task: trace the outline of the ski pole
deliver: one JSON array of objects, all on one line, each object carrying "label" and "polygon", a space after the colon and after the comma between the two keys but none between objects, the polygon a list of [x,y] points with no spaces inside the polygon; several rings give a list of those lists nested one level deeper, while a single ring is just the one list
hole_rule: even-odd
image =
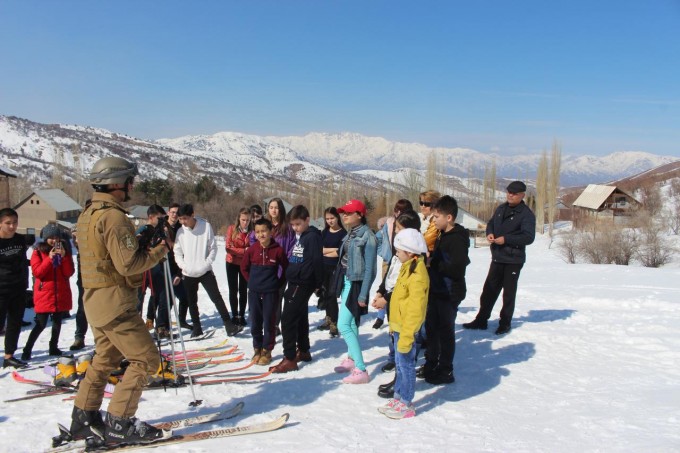
[{"label": "ski pole", "polygon": [[[192,381],[191,372],[184,342],[180,328],[180,333],[179,338],[186,368],[190,387],[193,399],[189,406],[194,407],[201,405],[203,401],[196,398],[194,386]],[[164,271],[166,278],[166,282],[168,282],[169,290],[165,292],[174,302],[175,296],[172,283],[168,260],[166,259],[164,263]],[[177,303],[172,304],[177,324],[179,326],[179,315]],[[168,299],[168,309],[170,309],[170,299]],[[170,322],[172,317],[170,312],[168,312]],[[174,341],[171,335],[171,342]],[[174,360],[174,352],[173,354],[173,362]]]},{"label": "ski pole", "polygon": [[[169,288],[171,286],[171,282],[169,282],[169,276],[167,271],[168,267],[166,267],[167,259],[163,263],[164,282],[166,302],[168,318],[169,334],[169,341],[171,349],[172,358],[171,358],[173,374],[177,373],[176,372],[175,348],[173,336],[170,310],[171,302]],[[162,379],[164,383],[164,389],[165,387],[165,383],[164,370],[162,370]],[[159,355],[160,353],[160,338],[157,333],[157,337],[159,345]],[[177,387],[175,388],[177,395],[178,393]],[[160,300],[159,303],[163,303]],[[180,339],[181,337],[181,331],[180,333]],[[176,382],[176,375],[175,380]]]}]

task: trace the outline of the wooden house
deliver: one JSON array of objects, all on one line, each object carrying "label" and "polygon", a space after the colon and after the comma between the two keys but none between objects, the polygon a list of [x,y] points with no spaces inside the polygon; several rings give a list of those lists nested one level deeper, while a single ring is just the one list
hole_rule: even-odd
[{"label": "wooden house", "polygon": [[36,190],[18,204],[15,208],[19,215],[19,232],[39,234],[42,227],[49,223],[57,223],[64,231],[69,231],[73,228],[82,210],[81,206],[74,200],[67,195],[60,189],[41,189]]},{"label": "wooden house", "polygon": [[618,217],[626,217],[631,215],[635,208],[639,207],[640,203],[630,194],[615,186],[590,184],[586,188],[573,203],[574,213],[574,219],[575,224],[584,219],[603,220],[611,220],[616,221]]},{"label": "wooden house", "polygon": [[7,168],[0,166],[0,209],[10,206],[10,197],[9,178],[17,178],[17,174],[13,171]]}]

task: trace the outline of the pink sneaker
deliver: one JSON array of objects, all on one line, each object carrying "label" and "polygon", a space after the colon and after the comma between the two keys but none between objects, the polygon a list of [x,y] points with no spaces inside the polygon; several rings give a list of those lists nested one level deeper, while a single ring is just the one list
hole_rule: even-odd
[{"label": "pink sneaker", "polygon": [[391,409],[399,400],[395,399],[389,399],[387,403],[385,405],[378,407],[378,411],[384,415],[386,411]]},{"label": "pink sneaker", "polygon": [[370,379],[368,373],[357,368],[353,368],[349,376],[342,379],[343,383],[352,384],[364,384],[368,383]]},{"label": "pink sneaker", "polygon": [[416,416],[414,404],[407,405],[401,401],[397,401],[392,407],[386,410],[383,414],[392,419],[398,419],[411,418]]},{"label": "pink sneaker", "polygon": [[355,364],[354,360],[349,357],[347,357],[342,361],[340,365],[335,367],[334,370],[337,373],[346,373],[351,371],[355,368]]}]

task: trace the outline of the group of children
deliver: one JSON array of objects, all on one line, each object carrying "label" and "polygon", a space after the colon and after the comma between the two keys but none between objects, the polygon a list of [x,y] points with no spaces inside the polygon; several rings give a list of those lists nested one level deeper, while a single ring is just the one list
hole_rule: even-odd
[{"label": "group of children", "polygon": [[[416,415],[413,403],[416,375],[435,385],[454,383],[453,358],[455,350],[454,326],[458,307],[466,295],[465,272],[468,264],[469,232],[455,222],[458,212],[456,199],[443,195],[430,203],[431,214],[424,229],[431,232],[434,227],[436,239],[429,245],[421,232],[421,218],[406,200],[400,200],[395,207],[395,217],[387,234],[378,240],[366,222],[366,206],[359,200],[351,200],[342,207],[325,209],[326,226],[323,232],[310,225],[309,211],[302,205],[294,206],[289,213],[274,198],[275,209],[268,208],[268,215],[253,221],[252,232],[242,231],[251,237],[252,246],[244,247],[239,257],[240,271],[247,285],[249,319],[254,351],[252,361],[260,365],[270,365],[276,338],[277,324],[281,322],[283,359],[269,369],[273,374],[298,370],[299,363],[311,361],[309,334],[308,303],[313,293],[319,297],[319,306],[329,313],[320,329],[336,329],[347,345],[348,354],[334,370],[345,375],[343,383],[360,384],[369,382],[358,333],[361,316],[367,313],[369,292],[377,273],[378,248],[388,241],[391,257],[384,270],[382,282],[372,302],[374,308],[387,310],[390,329],[390,362],[396,370],[394,381],[380,386],[379,395],[391,399],[378,410],[390,418],[408,418]],[[424,366],[416,371],[415,363],[425,335],[428,340]],[[233,249],[227,239],[227,255]],[[230,291],[242,291],[230,285]],[[243,220],[241,230],[247,229]]]},{"label": "group of children", "polygon": [[[325,209],[326,226],[323,233],[310,224],[310,213],[306,207],[297,205],[287,214],[280,198],[271,199],[264,217],[258,206],[241,209],[236,223],[229,228],[226,235],[227,263],[231,304],[235,322],[245,323],[246,294],[254,353],[251,360],[258,365],[270,365],[279,323],[282,335],[283,360],[268,369],[274,374],[298,370],[298,363],[312,361],[309,337],[308,303],[313,293],[319,297],[319,308],[326,308],[327,316],[320,329],[329,329],[332,336],[341,335],[349,352],[334,371],[347,374],[342,381],[351,385],[369,382],[358,334],[360,317],[368,311],[369,292],[377,273],[376,266],[379,248],[384,261],[386,244],[391,253],[384,269],[382,282],[372,302],[374,308],[387,310],[390,332],[390,363],[396,371],[394,381],[380,386],[379,395],[391,399],[378,410],[390,418],[407,418],[416,415],[413,403],[416,375],[435,385],[453,383],[454,327],[458,306],[466,295],[465,272],[468,263],[469,234],[467,230],[455,223],[458,210],[456,200],[447,195],[430,203],[431,217],[422,225],[420,217],[406,200],[400,200],[395,207],[395,216],[384,234],[376,236],[367,224],[365,204],[358,200],[351,200],[341,207]],[[22,361],[30,359],[33,345],[52,317],[51,355],[61,355],[58,344],[61,319],[72,307],[69,278],[75,273],[71,249],[55,225],[49,225],[42,230],[43,242],[35,247],[31,261],[34,278],[36,323],[23,350]],[[424,334],[428,337],[425,365],[416,371],[415,365]],[[428,244],[421,230],[431,231],[434,227],[437,233],[435,242]],[[5,363],[8,351],[6,338]]]}]

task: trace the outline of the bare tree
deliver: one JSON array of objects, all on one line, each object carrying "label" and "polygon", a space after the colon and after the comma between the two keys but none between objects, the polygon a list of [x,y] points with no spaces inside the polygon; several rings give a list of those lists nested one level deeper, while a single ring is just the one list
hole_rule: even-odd
[{"label": "bare tree", "polygon": [[577,262],[579,241],[579,236],[575,229],[559,234],[559,241],[557,244],[557,248],[561,256],[566,263],[574,264]]},{"label": "bare tree", "polygon": [[648,212],[650,217],[655,217],[659,214],[663,207],[664,201],[662,197],[658,186],[654,184],[648,184],[639,188],[639,192],[644,209]]},{"label": "bare tree", "polygon": [[427,164],[425,178],[425,187],[431,188],[435,190],[439,190],[438,186],[437,157],[435,151],[431,150],[427,158]]},{"label": "bare tree", "polygon": [[485,218],[490,218],[497,204],[496,193],[496,162],[494,158],[491,167],[485,167],[483,186],[483,193],[482,210]]},{"label": "bare tree", "polygon": [[406,192],[407,198],[413,202],[419,199],[419,195],[422,191],[422,177],[416,169],[411,166],[403,173],[403,183],[406,188]]},{"label": "bare tree", "polygon": [[665,230],[659,222],[655,222],[653,218],[647,217],[645,224],[641,227],[640,246],[636,253],[636,258],[641,262],[643,266],[656,268],[661,266],[670,262],[673,256],[676,251],[672,244],[667,237]]},{"label": "bare tree", "polygon": [[536,222],[536,231],[542,234],[544,233],[545,215],[545,207],[547,196],[548,174],[548,160],[546,151],[544,150],[541,157],[537,171],[536,184],[535,210]]},{"label": "bare tree", "polygon": [[554,224],[556,218],[557,206],[557,202],[559,194],[561,165],[561,145],[555,140],[553,144],[551,156],[550,169],[548,180],[547,194],[548,202],[548,208],[547,215],[549,227],[549,234],[551,238],[553,234]]}]

